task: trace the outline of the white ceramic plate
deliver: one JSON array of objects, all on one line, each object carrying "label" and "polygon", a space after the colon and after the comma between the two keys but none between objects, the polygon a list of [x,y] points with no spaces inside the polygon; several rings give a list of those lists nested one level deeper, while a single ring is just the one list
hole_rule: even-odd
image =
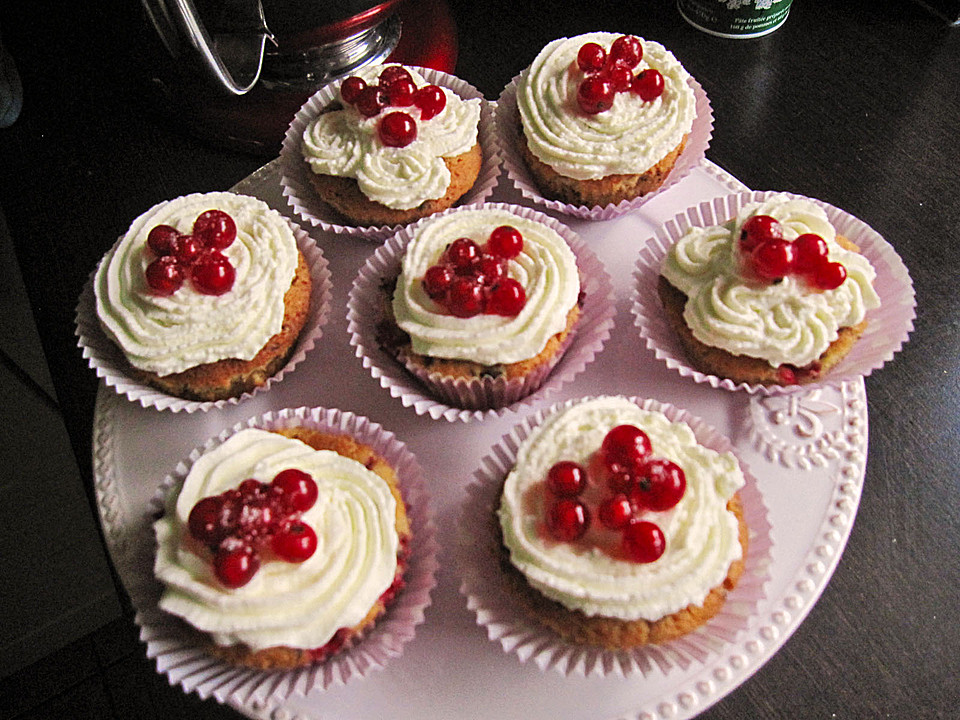
[{"label": "white ceramic plate", "polygon": [[[657,360],[633,326],[630,309],[632,275],[640,245],[661,224],[692,204],[746,188],[712,163],[705,162],[682,181],[632,213],[602,222],[565,219],[591,246],[611,275],[617,298],[616,326],[602,353],[576,380],[548,399],[525,406],[519,412],[469,424],[438,421],[404,406],[371,377],[349,346],[345,308],[350,285],[374,247],[369,242],[313,232],[330,263],[334,286],[331,316],[320,343],[284,382],[238,405],[183,417],[139,406],[101,386],[94,423],[94,468],[98,505],[111,556],[124,583],[131,588],[148,576],[149,567],[134,551],[138,534],[146,531],[146,509],[158,485],[179,460],[220,430],[267,411],[304,406],[338,408],[368,417],[397,435],[417,458],[434,504],[440,565],[431,608],[402,655],[379,673],[320,692],[289,698],[227,696],[224,701],[248,717],[275,720],[460,718],[513,720],[564,717],[572,720],[681,719],[693,717],[742,684],[787,641],[818,599],[838,563],[852,527],[861,494],[867,454],[867,402],[862,379],[767,398],[718,390],[682,377]],[[687,409],[730,438],[754,477],[767,509],[772,543],[769,579],[749,623],[714,652],[694,662],[653,667],[644,676],[557,672],[523,660],[525,652],[508,652],[488,638],[458,591],[460,579],[452,554],[458,517],[483,456],[527,414],[564,399],[606,393],[645,397]],[[273,161],[235,188],[261,197],[282,212],[289,212],[280,190],[278,161]],[[519,193],[498,187],[493,200],[520,203]]]}]

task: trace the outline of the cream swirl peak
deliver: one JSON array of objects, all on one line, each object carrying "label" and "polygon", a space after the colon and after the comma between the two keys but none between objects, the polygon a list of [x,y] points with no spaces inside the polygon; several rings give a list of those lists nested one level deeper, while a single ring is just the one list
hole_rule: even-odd
[{"label": "cream swirl peak", "polygon": [[528,148],[538,159],[562,175],[579,180],[597,179],[616,174],[638,174],[648,170],[679,145],[692,128],[696,113],[696,97],[688,82],[689,74],[669,51],[656,42],[642,40],[643,56],[635,72],[653,67],[663,75],[664,92],[654,101],[644,101],[634,92],[617,93],[610,110],[594,115],[585,114],[578,106],[577,91],[584,74],[577,68],[577,55],[582,45],[593,42],[608,50],[619,34],[596,32],[569,38],[554,40],[543,49],[521,76],[517,84],[517,103]]},{"label": "cream swirl peak", "polygon": [[[328,642],[339,628],[357,626],[395,579],[399,541],[396,529],[396,501],[387,483],[360,463],[328,450],[315,450],[303,442],[264,430],[249,428],[240,431],[196,460],[177,493],[171,493],[164,516],[154,524],[158,546],[154,573],[166,585],[159,606],[213,636],[218,645],[227,646],[242,643],[255,650],[281,646],[315,650]],[[250,582],[237,590],[224,587],[215,577],[208,552],[188,534],[189,511],[201,499],[236,487],[248,477],[268,483],[279,471],[291,468],[310,473],[319,488],[317,502],[300,518],[317,532],[318,546],[311,557],[299,564],[267,559]]]},{"label": "cream swirl peak", "polygon": [[[785,364],[803,367],[820,357],[837,337],[840,328],[853,326],[863,321],[867,312],[880,306],[880,297],[872,286],[877,274],[865,256],[841,246],[823,208],[808,199],[778,195],[743,207],[735,218],[722,225],[691,228],[669,249],[660,271],[668,282],[687,296],[683,317],[695,338],[704,344],[723,349],[733,354],[765,359],[773,368]],[[753,215],[768,215],[780,222],[786,240],[791,241],[806,233],[817,234],[826,241],[830,260],[841,263],[846,269],[846,280],[834,290],[817,290],[801,277],[789,275],[775,283],[759,282],[744,276],[738,241],[743,224]]]},{"label": "cream swirl peak", "polygon": [[[517,362],[534,357],[542,351],[550,337],[564,329],[568,314],[578,300],[580,284],[575,256],[562,236],[547,225],[500,208],[481,208],[455,211],[426,221],[418,227],[406,248],[392,303],[396,324],[410,336],[413,352],[431,357],[473,361],[486,365]],[[447,313],[425,293],[422,282],[426,270],[438,260],[448,245],[458,238],[467,237],[482,245],[493,230],[502,225],[514,226],[523,236],[523,249],[519,256],[507,261],[507,274],[522,284],[526,293],[526,304],[516,316],[483,314],[463,319]]]},{"label": "cream swirl peak", "polygon": [[[479,99],[462,99],[449,89],[441,88],[446,99],[443,110],[425,121],[420,109],[413,105],[395,108],[409,115],[417,125],[417,138],[403,148],[386,146],[378,135],[378,126],[382,116],[365,117],[354,106],[344,102],[340,109],[323,112],[307,126],[303,134],[303,155],[314,173],[355,179],[366,197],[391,209],[404,210],[415,208],[425,201],[443,198],[452,178],[443,158],[464,154],[476,145],[481,108]],[[375,84],[385,66],[374,65],[358,69],[354,74],[369,84]],[[415,69],[407,68],[418,90],[429,83]]]},{"label": "cream swirl peak", "polygon": [[[284,314],[284,296],[293,281],[298,261],[298,247],[290,223],[260,199],[226,192],[188,195],[158,204],[138,217],[98,266],[94,281],[97,314],[101,325],[135,367],[163,376],[199,365],[231,358],[251,360],[274,334],[281,330]],[[149,231],[159,225],[169,225],[188,235],[197,216],[210,209],[219,209],[230,215],[238,228],[235,241],[223,251],[237,273],[232,289],[220,296],[201,294],[187,283],[167,297],[153,292],[146,283],[145,270],[154,257],[146,242]]]},{"label": "cream swirl peak", "polygon": [[[745,481],[736,459],[731,453],[719,453],[699,444],[687,423],[670,421],[663,413],[643,409],[625,397],[603,396],[579,401],[548,416],[519,446],[515,466],[506,478],[498,513],[504,543],[513,565],[523,573],[530,585],[547,597],[589,616],[655,621],[693,604],[701,604],[711,590],[723,582],[732,563],[742,557],[738,519],[726,506]],[[645,511],[641,519],[650,519],[662,529],[666,540],[666,552],[656,561],[644,564],[616,557],[588,544],[558,542],[547,535],[543,527],[546,475],[553,464],[565,459],[587,466],[609,430],[624,423],[644,429],[651,442],[654,455],[674,461],[686,474],[686,490],[676,507],[662,512]]]}]

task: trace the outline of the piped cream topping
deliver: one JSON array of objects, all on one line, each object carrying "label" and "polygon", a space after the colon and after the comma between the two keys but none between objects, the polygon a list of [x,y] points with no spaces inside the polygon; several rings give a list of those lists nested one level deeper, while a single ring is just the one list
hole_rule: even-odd
[{"label": "piped cream topping", "polygon": [[[432,357],[473,361],[486,365],[516,362],[534,357],[544,349],[548,340],[566,326],[567,315],[578,300],[580,285],[575,255],[561,235],[546,225],[502,209],[484,208],[455,212],[432,219],[421,226],[407,246],[393,299],[393,312],[398,326],[410,335],[413,352]],[[511,317],[483,314],[468,318],[454,317],[428,297],[422,286],[422,279],[429,266],[436,264],[448,244],[461,237],[468,237],[483,246],[492,231],[500,225],[512,225],[523,235],[523,250],[518,257],[508,261],[508,275],[523,284],[526,294],[526,304],[518,315]]]},{"label": "piped cream topping", "polygon": [[[807,199],[776,195],[760,203],[752,203],[742,208],[735,219],[721,225],[690,228],[668,252],[661,267],[661,274],[688,298],[684,311],[684,319],[695,337],[703,343],[739,355],[765,359],[773,368],[786,363],[802,368],[817,359],[838,336],[840,328],[858,325],[866,316],[867,312],[880,306],[880,298],[872,286],[877,274],[864,255],[843,248],[836,240],[836,232],[822,207]],[[847,280],[834,290],[817,290],[800,276],[790,275],[775,283],[752,280],[743,274],[738,239],[743,225],[752,215],[771,215],[783,226],[785,239],[792,240],[805,233],[819,234],[827,242],[830,260],[842,263],[847,270]]]},{"label": "piped cream topping", "polygon": [[[201,457],[193,465],[178,492],[171,493],[166,514],[154,524],[158,546],[154,573],[166,585],[159,606],[211,634],[219,645],[244,644],[255,650],[278,646],[312,649],[324,646],[339,628],[357,625],[393,581],[397,567],[396,501],[385,481],[358,462],[327,450],[315,450],[303,442],[259,429],[243,429]],[[224,587],[214,576],[210,554],[190,538],[187,522],[191,508],[201,499],[236,487],[248,477],[269,483],[279,471],[293,467],[310,474],[318,485],[318,500],[301,518],[315,530],[319,543],[313,555],[301,564],[263,557],[263,564],[248,584],[235,590]]]},{"label": "piped cream topping", "polygon": [[[189,195],[160,203],[138,217],[126,233],[101,261],[94,278],[97,313],[102,326],[135,367],[164,376],[199,365],[230,358],[250,360],[282,326],[284,314],[284,296],[293,281],[298,260],[298,249],[292,228],[285,218],[257,198],[224,192]],[[224,252],[237,273],[232,289],[220,296],[205,295],[195,290],[189,281],[170,296],[156,295],[147,284],[144,270],[156,258],[146,243],[148,233],[157,225],[167,224],[188,235],[197,216],[209,209],[219,209],[229,214],[237,225],[237,238]]]},{"label": "piped cream topping", "polygon": [[[499,510],[503,540],[511,561],[534,588],[558,603],[591,616],[654,621],[694,604],[701,604],[711,589],[723,583],[732,562],[742,557],[737,517],[725,506],[745,482],[736,458],[730,453],[719,453],[697,443],[692,429],[684,422],[673,422],[660,412],[644,410],[625,397],[606,396],[582,400],[546,418],[520,445],[515,465],[506,479]],[[642,519],[657,523],[666,537],[666,551],[654,563],[642,564],[614,557],[598,547],[552,540],[543,528],[545,501],[545,479],[550,466],[561,460],[572,460],[586,467],[608,431],[619,424],[632,424],[646,431],[651,441],[654,455],[677,463],[686,473],[687,488],[679,503],[669,511],[644,513]]]},{"label": "piped cream topping", "polygon": [[664,93],[649,103],[630,91],[617,93],[611,109],[594,115],[585,114],[577,104],[577,88],[584,75],[575,62],[582,44],[595,42],[608,51],[619,34],[596,32],[569,38],[554,40],[541,51],[517,82],[517,103],[528,147],[536,157],[562,175],[579,180],[597,179],[616,174],[636,174],[645,172],[678,146],[692,128],[696,113],[696,98],[688,81],[690,76],[672,54],[656,42],[642,40],[643,57],[634,74],[648,68],[658,69],[664,78]]},{"label": "piped cream topping", "polygon": [[[314,173],[356,179],[364,196],[391,209],[412,209],[426,201],[442,198],[452,179],[444,160],[468,152],[477,142],[481,104],[479,99],[463,99],[447,88],[441,88],[446,98],[444,110],[428,120],[422,120],[420,110],[415,106],[388,108],[368,119],[341,98],[342,109],[322,113],[308,125],[303,134],[303,155]],[[411,115],[417,126],[417,137],[411,144],[401,148],[385,146],[378,136],[378,125],[384,115],[395,110]],[[354,74],[375,85],[385,65],[360,67]],[[415,70],[407,67],[418,89],[429,83]]]}]

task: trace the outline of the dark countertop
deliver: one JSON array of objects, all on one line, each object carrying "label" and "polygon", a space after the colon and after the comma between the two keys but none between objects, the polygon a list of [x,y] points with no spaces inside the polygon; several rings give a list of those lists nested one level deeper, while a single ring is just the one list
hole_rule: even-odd
[{"label": "dark countertop", "polygon": [[[708,158],[754,189],[796,192],[822,199],[863,219],[892,244],[911,272],[917,295],[917,318],[911,340],[892,362],[866,380],[869,408],[869,458],[859,512],[842,560],[823,596],[791,639],[754,677],[705,713],[702,718],[960,718],[960,305],[960,252],[960,86],[960,31],[915,2],[881,3],[864,0],[828,4],[796,0],[787,24],[770,36],[748,41],[721,40],[698,32],[680,19],[673,2],[617,4],[581,3],[576,11],[561,4],[453,1],[451,7],[460,33],[457,73],[492,99],[549,39],[598,29],[634,33],[666,44],[701,83],[712,102],[716,123]],[[143,27],[123,3],[101,3],[117,13],[114,22],[85,3],[7,3],[0,5],[0,34],[19,67],[26,95],[22,115],[12,127],[0,131],[0,197],[65,425],[88,493],[91,487],[91,430],[97,382],[74,344],[74,309],[86,276],[131,219],[156,202],[185,193],[229,188],[271,158],[218,147],[190,135],[143,103],[141,66],[132,50]],[[157,716],[165,702],[195,717],[238,717],[211,701],[182,701],[165,683],[133,678],[111,685],[102,718],[145,707],[145,717]],[[129,696],[148,685],[150,703]],[[46,716],[42,708],[24,712],[23,717]],[[133,675],[154,672],[142,661]]]}]

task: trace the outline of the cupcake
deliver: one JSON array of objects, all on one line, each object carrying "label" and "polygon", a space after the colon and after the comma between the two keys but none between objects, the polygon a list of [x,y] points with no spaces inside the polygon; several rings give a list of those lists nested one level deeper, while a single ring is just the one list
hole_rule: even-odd
[{"label": "cupcake", "polygon": [[153,573],[163,586],[158,608],[183,620],[197,632],[203,651],[231,665],[259,669],[293,669],[327,661],[368,634],[402,589],[413,534],[396,469],[372,447],[347,435],[315,427],[296,425],[270,430],[247,426],[202,453],[168,492],[164,512],[154,524],[157,546]]},{"label": "cupcake", "polygon": [[120,371],[136,382],[177,398],[205,402],[236,398],[263,386],[288,363],[309,318],[321,311],[311,307],[314,287],[310,263],[297,241],[306,242],[306,235],[260,199],[226,192],[188,195],[160,203],[138,217],[100,263],[93,278],[95,321],[109,340],[122,352]]},{"label": "cupcake", "polygon": [[774,193],[759,202],[746,203],[726,223],[688,228],[667,251],[661,263],[658,291],[667,320],[678,338],[690,363],[701,372],[749,385],[784,386],[814,382],[824,378],[853,348],[867,327],[869,312],[880,307],[880,297],[874,287],[877,274],[869,260],[831,224],[824,207],[806,198]]},{"label": "cupcake", "polygon": [[516,81],[516,102],[521,130],[517,138],[518,151],[541,195],[573,206],[604,206],[642,197],[662,187],[684,150],[698,116],[698,102],[691,77],[671,53],[658,43],[627,35],[596,32],[549,42]]},{"label": "cupcake", "polygon": [[450,89],[427,81],[418,69],[393,64],[364,66],[338,84],[334,100],[309,121],[302,133],[302,159],[309,167],[308,181],[321,200],[336,211],[349,224],[365,226],[392,226],[405,224],[451,207],[475,185],[484,159],[478,133],[482,102],[479,98],[463,99]]},{"label": "cupcake", "polygon": [[720,612],[728,595],[740,582],[747,558],[748,530],[740,494],[746,479],[734,454],[704,446],[686,422],[670,418],[659,409],[622,397],[606,396],[571,402],[548,414],[519,444],[514,464],[505,477],[497,511],[502,544],[501,566],[507,591],[527,615],[569,643],[621,651],[667,642],[697,630]]},{"label": "cupcake", "polygon": [[377,343],[438,397],[458,407],[485,408],[503,407],[533,392],[549,374],[570,344],[581,313],[581,281],[576,257],[566,239],[548,218],[502,205],[454,211],[423,221],[410,229],[397,276],[383,285],[383,318],[377,328]]}]

